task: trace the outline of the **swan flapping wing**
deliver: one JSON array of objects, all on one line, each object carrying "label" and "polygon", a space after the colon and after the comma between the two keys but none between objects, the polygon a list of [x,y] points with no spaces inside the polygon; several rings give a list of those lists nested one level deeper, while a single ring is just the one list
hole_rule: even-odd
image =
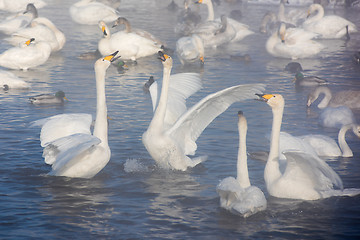
[{"label": "swan flapping wing", "polygon": [[325,191],[333,189],[335,185],[336,186],[341,189],[343,189],[342,181],[336,172],[324,161],[318,157],[304,152],[296,151],[289,152],[285,152],[283,153],[286,157],[288,165],[285,171],[284,175],[288,174],[291,170],[289,166],[293,166],[295,165],[299,167],[309,178],[313,183],[316,190],[321,191]]},{"label": "swan flapping wing", "polygon": [[42,119],[32,122],[31,126],[40,126],[42,127],[40,135],[41,146],[46,147],[50,143],[57,139],[77,133],[82,133],[86,134],[91,135],[90,128],[92,121],[92,116],[89,114],[59,114],[61,115],[56,115],[48,118]]},{"label": "swan flapping wing", "polygon": [[[46,163],[52,165],[53,173],[64,167],[69,168],[78,161],[75,161],[85,153],[94,145],[98,145],[101,141],[100,139],[92,135],[86,134],[74,134],[69,136],[58,139],[50,143],[44,150],[44,154],[43,155]],[[47,156],[44,156],[45,153],[49,148],[51,148],[58,153],[51,158]]]},{"label": "swan flapping wing", "polygon": [[[165,124],[169,126],[173,125],[180,116],[187,110],[186,104],[186,99],[196,92],[201,89],[202,85],[201,79],[198,73],[181,73],[177,74],[170,75],[169,91],[169,95],[165,117]],[[158,85],[153,83],[149,89],[151,96],[153,104],[153,108],[155,111],[154,102],[156,107],[159,101],[159,96],[158,91],[159,93]]]},{"label": "swan flapping wing", "polygon": [[178,119],[174,126],[168,130],[168,134],[172,136],[184,149],[186,155],[192,155],[196,152],[197,147],[195,142],[203,131],[215,118],[226,110],[229,106],[235,102],[244,100],[253,99],[255,94],[263,92],[265,88],[265,84],[247,84],[245,85],[239,85],[227,88],[207,96],[197,103]]}]

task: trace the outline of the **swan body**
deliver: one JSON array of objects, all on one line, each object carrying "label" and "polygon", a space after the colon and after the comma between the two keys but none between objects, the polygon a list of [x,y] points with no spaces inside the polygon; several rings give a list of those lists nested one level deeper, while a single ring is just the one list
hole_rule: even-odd
[{"label": "swan body", "polygon": [[319,53],[324,47],[323,45],[311,39],[317,36],[316,34],[297,28],[292,28],[286,29],[285,23],[280,25],[278,32],[274,32],[268,39],[266,43],[266,48],[267,52],[273,56],[277,57],[295,59],[312,57]]},{"label": "swan body", "polygon": [[326,80],[316,76],[307,76],[305,77],[301,72],[297,72],[295,75],[294,81],[297,86],[311,87],[314,86],[325,85],[329,83]]},{"label": "swan body", "polygon": [[8,71],[0,70],[0,87],[2,87],[10,89],[28,89],[30,88],[30,84],[19,78],[14,74],[13,73]]},{"label": "swan body", "polygon": [[351,109],[346,106],[340,106],[338,107],[327,107],[323,109],[322,110],[319,117],[319,124],[324,127],[335,128],[339,128],[339,129],[344,125],[355,123],[355,117]]},{"label": "swan body", "polygon": [[65,94],[63,91],[59,91],[54,94],[42,94],[35,96],[29,98],[29,101],[33,104],[63,104],[66,99]]},{"label": "swan body", "polygon": [[77,2],[71,6],[69,10],[72,20],[77,23],[81,24],[92,25],[96,25],[100,21],[109,22],[113,22],[119,17],[117,12],[115,9],[104,4],[93,0],[82,0]]},{"label": "swan body", "polygon": [[15,0],[17,1],[11,0],[0,0],[0,10],[16,13],[17,12],[21,12],[26,10],[26,8],[27,4],[31,3],[34,4],[37,9],[39,9],[47,5],[44,1],[40,0]]},{"label": "swan body", "polygon": [[99,25],[103,33],[103,37],[98,43],[98,50],[103,56],[115,51],[119,51],[122,59],[135,61],[139,58],[149,56],[155,54],[159,51],[163,50],[161,46],[155,42],[149,39],[136,34],[131,32],[121,31],[111,34],[110,31],[105,22],[101,21],[100,20]]},{"label": "swan body", "polygon": [[267,202],[263,192],[259,188],[255,186],[251,186],[248,174],[246,144],[247,123],[245,118],[241,111],[238,115],[239,117],[238,125],[239,135],[239,147],[237,163],[237,178],[232,177],[228,177],[224,179],[218,184],[216,189],[220,197],[220,206],[232,212],[238,214],[244,217],[248,217],[260,211],[265,210],[267,206]]},{"label": "swan body", "polygon": [[97,96],[96,119],[92,135],[90,131],[91,119],[91,115],[87,114],[63,114],[40,120],[34,122],[33,126],[42,126],[40,137],[41,144],[44,148],[43,155],[46,163],[52,165],[52,170],[49,175],[84,178],[91,178],[104,168],[110,159],[111,153],[108,143],[108,135],[107,112],[105,89],[105,77],[107,68],[110,66],[111,62],[115,60],[117,52],[96,61],[94,67],[95,69]]},{"label": "swan body", "polygon": [[[201,88],[201,81],[199,77],[191,76],[194,74],[181,75],[177,81],[170,78],[173,58],[159,51],[160,58],[163,63],[163,80],[160,95],[158,95],[154,83],[150,86],[149,90],[153,101],[154,115],[146,132],[143,133],[142,140],[144,145],[152,157],[161,168],[185,171],[189,167],[194,167],[207,158],[202,156],[191,159],[188,155],[194,155],[197,148],[196,141],[202,132],[216,117],[227,109],[234,102],[252,98],[252,94],[257,91],[262,91],[265,85],[259,84],[234,86],[209,95],[201,100],[187,111],[185,101],[188,97]],[[160,96],[158,101],[156,96]]]},{"label": "swan body", "polygon": [[202,39],[198,36],[194,34],[194,35],[182,37],[176,41],[176,52],[180,60],[183,65],[194,63],[204,63],[204,45]]},{"label": "swan body", "polygon": [[[260,95],[259,93],[260,98],[268,104],[272,108],[273,118],[270,146],[270,150],[264,173],[264,177],[267,189],[270,195],[275,197],[282,198],[309,200],[315,200],[335,196],[353,196],[360,193],[360,189],[343,189],[343,185],[340,178],[323,160],[316,156],[308,153],[297,151],[284,152],[287,162],[285,171],[281,173],[279,166],[279,144],[281,124],[285,102],[282,96],[278,94],[272,94]],[[340,189],[335,189],[336,186]]]},{"label": "swan body", "polygon": [[34,38],[38,41],[42,41],[46,42],[51,46],[52,52],[58,51],[63,48],[66,41],[66,38],[63,32],[60,31],[48,18],[38,17],[32,21],[30,27],[26,28],[19,29],[17,32],[13,33],[10,37],[6,39],[11,45],[18,46],[22,42],[24,42],[30,38]]},{"label": "swan body", "polygon": [[[319,4],[312,4],[308,10],[308,16],[307,20],[303,23],[303,27],[305,30],[314,32],[320,34],[320,38],[331,39],[335,38],[335,39],[344,37],[348,33],[358,32],[355,24],[339,16],[333,15],[328,16],[324,16],[324,11],[323,7]],[[316,14],[312,16],[309,15],[316,12]],[[345,28],[348,27],[348,30]]]},{"label": "swan body", "polygon": [[0,22],[0,32],[2,32],[9,35],[13,33],[22,28],[26,27],[30,24],[32,20],[38,17],[38,13],[36,7],[31,3],[27,5],[25,12],[12,15],[8,17]]},{"label": "swan body", "polygon": [[31,43],[36,39],[31,39],[27,41],[26,46],[20,47],[15,47],[11,48],[0,54],[0,66],[11,69],[20,69],[25,71],[29,69],[29,68],[33,68],[43,64],[47,61],[49,57],[51,52],[51,48],[49,44],[45,42],[39,42]]},{"label": "swan body", "polygon": [[324,86],[320,86],[316,88],[308,95],[307,104],[308,107],[312,105],[321,95],[325,95],[324,96],[320,103],[316,106],[321,109],[328,107],[333,107],[346,106],[352,109],[359,109],[360,107],[360,91],[352,90],[350,90],[340,91],[334,94],[331,91],[328,87]]}]

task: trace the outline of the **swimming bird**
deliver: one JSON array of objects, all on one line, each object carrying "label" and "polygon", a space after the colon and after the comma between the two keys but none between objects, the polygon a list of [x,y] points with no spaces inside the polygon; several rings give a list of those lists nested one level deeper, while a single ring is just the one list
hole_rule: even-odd
[{"label": "swimming bird", "polygon": [[293,82],[298,86],[305,86],[303,87],[311,86],[309,87],[314,86],[324,85],[328,84],[327,80],[321,78],[316,76],[307,76],[305,77],[302,72],[297,72],[295,75]]},{"label": "swimming bird", "polygon": [[20,47],[13,47],[0,54],[0,66],[11,69],[23,70],[25,71],[29,69],[29,68],[33,68],[43,64],[47,61],[51,53],[51,49],[50,45],[46,42],[41,42],[43,41],[37,42],[33,37],[27,41]]},{"label": "swimming bird", "polygon": [[185,101],[188,97],[201,88],[201,82],[200,78],[192,73],[178,76],[175,80],[170,77],[173,61],[171,57],[161,52],[158,52],[163,65],[163,79],[161,91],[157,100],[158,95],[154,84],[151,85],[149,89],[153,103],[154,115],[147,130],[143,133],[142,140],[144,145],[151,156],[161,168],[185,171],[189,167],[194,167],[205,160],[205,156],[191,158],[187,155],[194,155],[197,148],[196,141],[205,128],[219,115],[227,109],[232,103],[252,98],[253,94],[257,91],[263,91],[265,85],[259,84],[237,85],[209,95],[201,100],[188,110],[186,108]]},{"label": "swimming bird", "polygon": [[11,0],[0,0],[0,10],[16,13],[18,12],[22,12],[26,10],[26,7],[28,3],[34,4],[37,9],[38,9],[42,8],[48,4],[42,0],[15,0],[17,1]]},{"label": "swimming bird", "polygon": [[331,90],[328,87],[324,86],[320,86],[316,88],[308,95],[307,101],[307,105],[308,107],[312,105],[321,95],[325,95],[324,96],[323,98],[317,106],[318,108],[322,109],[329,106],[329,107],[333,107],[346,106],[352,109],[359,109],[360,107],[360,91],[354,90],[346,90],[337,92],[333,94]]},{"label": "swimming bird", "polygon": [[54,94],[42,94],[35,96],[29,98],[29,101],[33,104],[63,104],[64,102],[64,100],[69,100],[65,97],[65,93],[62,91],[58,91]]},{"label": "swimming bird", "polygon": [[191,11],[193,10],[189,7],[190,3],[190,0],[184,0],[184,8],[178,15],[177,19],[177,23],[174,29],[174,30],[177,35],[184,36],[190,35],[191,31],[201,22],[201,15],[197,12],[199,11]]},{"label": "swimming bird", "polygon": [[324,16],[324,8],[319,4],[311,4],[308,10],[308,18],[304,22],[302,26],[305,30],[313,32],[320,34],[319,38],[330,39],[336,39],[344,37],[348,33],[352,33],[358,31],[355,24],[339,16],[335,15],[330,15]]},{"label": "swimming bird", "polygon": [[176,51],[178,58],[179,56],[180,61],[183,65],[195,63],[199,63],[203,64],[204,62],[204,52],[205,54],[203,40],[198,36],[196,34],[192,34],[194,35],[182,37],[176,41]]},{"label": "swimming bird", "polygon": [[284,70],[289,72],[291,73],[295,73],[303,71],[303,69],[300,63],[296,62],[290,62],[285,66]]},{"label": "swimming bird", "polygon": [[131,32],[121,31],[111,34],[109,29],[105,22],[99,21],[99,26],[103,34],[103,38],[99,40],[98,45],[98,50],[103,56],[115,51],[119,51],[119,56],[120,54],[123,60],[130,60],[135,61],[139,58],[148,56],[156,54],[159,51],[163,51],[162,46],[155,42],[147,38],[141,36],[137,34]]},{"label": "swimming bird", "polygon": [[90,128],[92,118],[90,114],[63,114],[36,121],[31,125],[36,126],[42,126],[40,137],[42,147],[44,147],[43,154],[46,163],[53,167],[49,175],[83,178],[92,178],[106,166],[110,159],[111,153],[108,143],[108,133],[107,112],[105,88],[105,80],[106,70],[116,58],[117,52],[97,60],[94,65],[96,80],[97,101],[96,112],[96,118],[93,133],[91,135]]},{"label": "swimming bird", "polygon": [[319,124],[324,127],[334,128],[338,128],[339,129],[344,125],[351,124],[356,122],[354,114],[350,108],[346,106],[340,106],[336,107],[328,107],[321,109],[321,111],[319,117]]},{"label": "swimming bird", "polygon": [[3,70],[0,70],[0,87],[2,87],[5,89],[3,90],[14,89],[28,89],[30,88],[30,84],[25,81],[21,79],[11,72]]},{"label": "swimming bird", "polygon": [[[311,200],[315,200],[335,196],[352,196],[360,194],[360,189],[343,189],[343,185],[341,180],[337,173],[324,161],[318,157],[304,152],[296,151],[284,152],[287,162],[285,171],[281,172],[279,168],[279,139],[283,113],[285,102],[281,94],[265,94],[267,95],[258,94],[261,100],[265,102],[272,108],[273,118],[270,146],[270,150],[264,173],[264,177],[268,193],[272,196],[280,198]],[[335,190],[335,187],[340,188]]]},{"label": "swimming bird", "polygon": [[324,47],[323,45],[311,39],[317,36],[317,34],[310,32],[304,30],[299,28],[286,28],[286,25],[282,23],[279,28],[278,31],[273,33],[268,39],[266,43],[266,48],[267,52],[273,56],[277,57],[295,59],[304,58],[308,58],[314,56],[320,52]]},{"label": "swimming bird", "polygon": [[0,22],[0,32],[2,32],[6,34],[11,34],[22,28],[26,27],[30,24],[32,20],[37,18],[38,17],[38,13],[36,8],[33,3],[29,3],[26,8],[24,12],[9,16]]},{"label": "swimming bird", "polygon": [[70,15],[73,21],[80,24],[91,25],[96,25],[100,21],[108,22],[112,22],[116,20],[119,16],[118,12],[113,8],[102,3],[91,0],[80,0],[72,5],[69,9]]},{"label": "swimming bird", "polygon": [[31,38],[35,38],[38,41],[42,41],[47,42],[51,47],[53,53],[62,49],[66,41],[66,38],[63,32],[58,29],[53,22],[52,22],[47,18],[42,17],[38,17],[31,22],[30,27],[22,28],[15,32],[8,38],[4,39],[14,46],[17,46],[21,43]]},{"label": "swimming bird", "polygon": [[246,218],[258,212],[265,210],[267,206],[267,202],[263,192],[257,187],[251,185],[249,177],[247,162],[246,142],[247,126],[247,122],[245,117],[241,111],[239,111],[238,116],[239,145],[237,161],[237,175],[236,179],[233,177],[228,177],[222,180],[217,186],[216,190],[220,196],[220,203],[221,207],[226,209],[235,214],[241,215]]}]

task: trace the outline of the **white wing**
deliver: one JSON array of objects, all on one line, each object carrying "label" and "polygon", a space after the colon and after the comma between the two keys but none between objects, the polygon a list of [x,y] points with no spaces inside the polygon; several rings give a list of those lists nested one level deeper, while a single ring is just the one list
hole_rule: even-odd
[{"label": "white wing", "polygon": [[239,85],[228,88],[209,95],[204,98],[196,104],[183,115],[178,120],[168,131],[169,136],[170,135],[180,143],[185,151],[185,155],[192,155],[196,152],[197,147],[195,142],[203,131],[215,118],[226,110],[229,106],[235,102],[250,99],[254,99],[256,93],[262,93],[265,88],[265,84],[248,84],[246,85]]},{"label": "white wing", "polygon": [[[174,74],[170,76],[169,90],[168,95],[167,110],[166,108],[165,122],[166,126],[173,125],[178,118],[187,110],[186,104],[186,99],[199,90],[202,86],[201,80],[199,74],[195,73],[181,73],[177,74]],[[149,89],[151,96],[153,104],[153,110],[154,108],[154,101],[156,107],[159,101],[157,84],[154,86],[155,81],[150,87]],[[155,96],[157,101],[155,103]]]},{"label": "white wing", "polygon": [[[309,178],[314,184],[316,188],[316,190],[321,191],[331,190],[335,186],[340,187],[338,188],[343,189],[342,181],[336,172],[324,161],[318,157],[304,152],[292,151],[294,152],[285,152],[283,153],[286,157],[289,166],[294,165],[298,166]],[[286,175],[290,169],[287,165],[284,175]]]},{"label": "white wing", "polygon": [[90,126],[92,122],[92,116],[89,114],[61,114],[57,115],[47,118],[38,120],[33,122],[30,126],[42,126],[40,136],[41,146],[45,147],[51,142],[57,139],[77,133],[82,133],[86,134],[91,135]]}]

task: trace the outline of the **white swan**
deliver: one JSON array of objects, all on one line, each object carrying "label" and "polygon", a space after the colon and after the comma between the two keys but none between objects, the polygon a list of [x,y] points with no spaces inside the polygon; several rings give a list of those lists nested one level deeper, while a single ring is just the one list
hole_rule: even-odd
[{"label": "white swan", "polygon": [[52,52],[56,52],[63,48],[66,41],[66,38],[63,32],[62,32],[47,18],[42,17],[38,17],[32,21],[30,27],[20,29],[16,32],[11,35],[11,37],[4,39],[14,46],[18,46],[22,42],[24,42],[30,38],[34,38],[38,41],[42,41],[46,42],[51,46]]},{"label": "white swan", "polygon": [[77,2],[71,6],[69,10],[72,20],[77,23],[81,24],[92,25],[96,25],[100,21],[108,22],[112,22],[119,18],[118,13],[115,9],[104,4],[93,0],[82,0]]},{"label": "white swan", "polygon": [[295,75],[293,82],[294,82],[296,86],[312,87],[313,86],[325,85],[328,84],[327,80],[321,78],[316,76],[307,76],[305,77],[302,72],[297,72]]},{"label": "white swan", "polygon": [[163,51],[162,46],[151,40],[131,32],[121,31],[111,34],[110,31],[105,22],[99,21],[99,26],[103,33],[103,38],[99,40],[98,45],[98,50],[103,56],[115,51],[119,51],[122,59],[135,61],[139,58],[149,56],[155,54],[159,51]]},{"label": "white swan", "polygon": [[31,3],[27,5],[26,10],[22,13],[15,14],[8,17],[0,22],[0,32],[2,32],[6,34],[11,34],[22,28],[26,27],[30,24],[32,20],[38,17],[38,13],[36,7]]},{"label": "white swan", "polygon": [[237,178],[232,177],[228,177],[222,180],[217,186],[216,190],[220,196],[220,203],[221,207],[226,209],[233,213],[238,214],[246,218],[260,211],[265,210],[267,206],[267,202],[263,192],[259,188],[255,186],[251,186],[248,172],[247,159],[246,145],[247,123],[246,119],[242,112],[238,113],[239,118],[238,122],[239,140],[239,146],[237,162]]},{"label": "white swan", "polygon": [[319,156],[338,157],[338,156],[347,157],[352,157],[353,153],[351,149],[347,143],[345,138],[347,130],[351,130],[356,136],[360,137],[360,125],[354,124],[346,124],[348,125],[343,125],[339,131],[338,136],[338,144],[331,138],[327,136],[323,135],[312,134],[308,135],[300,136],[301,140],[302,139],[311,145]]},{"label": "white swan", "polygon": [[176,53],[180,60],[183,65],[195,63],[199,63],[203,64],[204,62],[204,46],[203,41],[200,37],[195,34],[192,34],[194,35],[182,37],[176,41]]},{"label": "white swan", "polygon": [[325,86],[320,86],[316,88],[308,95],[307,102],[307,106],[310,107],[321,95],[325,95],[324,96],[320,103],[316,106],[321,109],[328,107],[333,107],[346,106],[352,109],[360,109],[360,91],[354,90],[347,90],[336,92],[334,95],[329,88]]},{"label": "white swan", "polygon": [[[273,118],[270,146],[270,150],[264,173],[264,177],[267,189],[270,195],[275,197],[282,198],[309,200],[314,200],[334,196],[351,196],[360,194],[360,189],[344,189],[340,177],[322,160],[318,157],[304,152],[288,152],[284,153],[286,157],[287,162],[285,171],[282,173],[279,168],[279,139],[283,113],[285,102],[282,96],[278,94],[267,94],[265,95],[259,95],[261,99],[267,103],[272,108]],[[337,187],[341,189],[333,189]]]},{"label": "white swan", "polygon": [[5,89],[28,89],[30,88],[30,84],[21,79],[11,72],[2,70],[0,70],[0,87],[2,87]]},{"label": "white swan", "polygon": [[[311,31],[320,34],[321,38],[329,39],[334,38],[340,38],[344,37],[347,33],[357,32],[357,29],[355,24],[341,17],[336,15],[324,16],[324,11],[323,7],[319,4],[312,4],[308,10],[308,18],[302,25],[305,30]],[[318,13],[312,16],[310,15],[316,12]],[[348,30],[345,28],[348,27]]]},{"label": "white swan", "polygon": [[324,127],[334,128],[338,128],[339,129],[344,125],[351,124],[356,122],[354,114],[350,108],[346,106],[340,106],[338,107],[327,107],[321,110],[319,117],[319,124]]},{"label": "white swan", "polygon": [[11,0],[0,0],[0,10],[16,13],[17,12],[21,12],[26,10],[26,8],[27,4],[31,3],[34,4],[37,9],[39,9],[47,5],[43,0],[15,0],[17,1]]},{"label": "white swan", "polygon": [[43,64],[47,61],[49,57],[51,52],[51,48],[49,44],[45,42],[36,42],[34,38],[32,38],[25,43],[24,46],[11,48],[0,54],[0,66],[11,69],[20,69],[25,71],[29,69]]},{"label": "white swan", "polygon": [[[196,141],[202,132],[216,117],[227,109],[234,102],[253,98],[252,94],[265,88],[263,84],[241,85],[231,87],[207,96],[201,100],[187,111],[185,103],[186,98],[195,92],[200,88],[198,84],[200,80],[193,79],[187,82],[182,76],[179,80],[180,84],[170,90],[171,82],[170,75],[173,61],[171,57],[159,51],[160,58],[164,66],[162,87],[160,97],[158,101],[154,100],[156,107],[153,118],[147,130],[142,137],[142,141],[152,158],[163,168],[185,171],[189,167],[193,167],[206,159],[203,155],[192,159],[187,155],[194,155],[197,148]],[[156,99],[157,94],[153,94],[152,89],[150,89],[152,99]]]},{"label": "white swan", "polygon": [[314,56],[320,52],[324,47],[323,45],[311,39],[317,36],[317,34],[310,32],[304,30],[299,28],[292,28],[286,29],[286,24],[281,24],[278,31],[273,33],[268,39],[266,43],[266,48],[267,52],[273,56],[277,57],[295,59],[302,58],[306,58]]},{"label": "white swan", "polygon": [[52,165],[52,170],[49,175],[84,178],[90,178],[94,176],[106,166],[110,159],[111,153],[108,143],[108,135],[107,112],[105,89],[105,77],[107,68],[110,66],[111,62],[115,60],[117,52],[96,61],[94,65],[96,80],[97,98],[96,119],[92,135],[90,131],[91,119],[91,114],[63,114],[40,120],[34,122],[32,126],[42,126],[40,138],[42,147],[44,147],[43,154],[46,163]]},{"label": "white swan", "polygon": [[[231,42],[236,42],[241,40],[247,36],[248,36],[255,33],[254,32],[250,30],[248,25],[243,24],[231,18],[227,17],[226,16],[228,27],[232,27],[235,32],[235,36],[230,39]],[[218,19],[215,20],[214,15],[214,10],[212,2],[212,0],[198,0],[196,3],[204,4],[207,5],[208,11],[208,15],[207,22],[211,22],[214,21],[218,22],[222,22],[223,20],[222,18]],[[195,32],[192,33],[196,33],[196,30]]]},{"label": "white swan", "polygon": [[65,97],[65,93],[62,91],[58,91],[54,94],[42,94],[34,96],[29,98],[29,101],[33,104],[63,104],[65,99],[66,100],[68,99]]}]

